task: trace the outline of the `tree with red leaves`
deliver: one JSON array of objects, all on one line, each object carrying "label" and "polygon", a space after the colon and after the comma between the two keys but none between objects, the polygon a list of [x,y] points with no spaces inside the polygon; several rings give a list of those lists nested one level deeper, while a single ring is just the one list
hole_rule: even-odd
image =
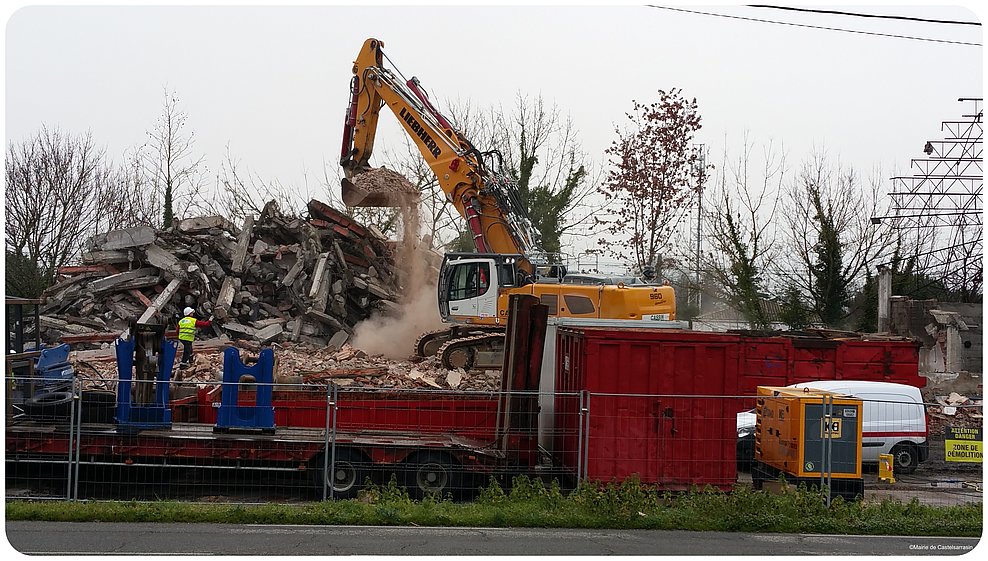
[{"label": "tree with red leaves", "polygon": [[670,239],[670,235],[683,207],[691,202],[697,188],[699,175],[706,171],[697,167],[699,152],[694,143],[695,133],[701,128],[696,99],[687,100],[678,88],[667,92],[658,90],[659,101],[646,104],[633,100],[633,110],[625,115],[630,122],[629,130],[614,129],[618,137],[606,151],[611,167],[604,183],[599,190],[606,200],[604,216],[595,217],[595,231],[609,235],[598,239],[602,253],[629,262],[640,272],[650,268],[662,268],[660,258]]}]

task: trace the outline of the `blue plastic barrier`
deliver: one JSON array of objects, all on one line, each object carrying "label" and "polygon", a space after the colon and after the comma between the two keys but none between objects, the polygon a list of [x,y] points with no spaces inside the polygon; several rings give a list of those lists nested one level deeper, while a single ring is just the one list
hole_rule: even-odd
[{"label": "blue plastic barrier", "polygon": [[[273,383],[274,355],[272,348],[265,348],[260,352],[257,363],[248,367],[241,361],[239,350],[233,347],[229,347],[224,350],[221,402],[214,431],[221,432],[240,430],[274,432]],[[257,383],[255,405],[251,406],[240,406],[239,401],[239,385],[244,375],[251,375]]]},{"label": "blue plastic barrier", "polygon": [[37,377],[34,381],[33,394],[68,390],[71,386],[74,370],[69,361],[70,346],[66,343],[55,347],[42,348],[34,366],[34,370]]},{"label": "blue plastic barrier", "polygon": [[116,339],[115,344],[119,380],[117,394],[116,420],[119,427],[138,429],[171,428],[171,412],[169,406],[169,385],[178,345],[175,341],[163,339],[155,384],[155,393],[153,405],[136,405],[132,403],[131,390],[133,386],[133,372],[135,339],[132,335],[129,339]]}]

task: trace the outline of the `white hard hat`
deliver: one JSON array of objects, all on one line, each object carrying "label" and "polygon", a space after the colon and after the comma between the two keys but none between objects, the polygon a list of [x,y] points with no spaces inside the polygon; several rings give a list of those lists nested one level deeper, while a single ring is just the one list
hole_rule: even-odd
[{"label": "white hard hat", "polygon": [[194,314],[194,309],[191,307],[186,307],[183,312],[184,315],[189,316],[193,314]]}]

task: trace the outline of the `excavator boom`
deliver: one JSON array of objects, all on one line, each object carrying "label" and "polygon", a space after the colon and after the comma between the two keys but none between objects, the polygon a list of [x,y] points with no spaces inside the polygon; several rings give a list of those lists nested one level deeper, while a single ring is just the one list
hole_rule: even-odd
[{"label": "excavator boom", "polygon": [[[383,43],[376,39],[367,39],[354,63],[350,102],[345,120],[341,161],[345,176],[343,187],[344,202],[351,206],[398,206],[398,203],[362,187],[359,183],[361,174],[372,169],[369,162],[373,149],[381,107],[387,106],[416,145],[425,161],[435,174],[444,193],[456,209],[466,220],[478,252],[529,255],[534,249],[531,225],[511,183],[492,170],[484,158],[491,158],[477,150],[432,104],[416,78],[403,82],[384,64]],[[532,274],[534,268],[526,260],[521,267]]]},{"label": "excavator boom", "polygon": [[[497,365],[503,344],[510,294],[533,294],[551,309],[549,314],[570,317],[607,318],[643,321],[675,319],[675,296],[671,287],[582,286],[562,283],[566,268],[538,262],[539,254],[526,211],[511,180],[494,166],[497,152],[481,152],[437,110],[417,79],[399,80],[398,73],[386,67],[382,41],[367,38],[354,63],[341,152],[343,199],[348,206],[400,206],[409,200],[371,180],[386,175],[370,165],[381,108],[386,106],[395,116],[437,178],[440,188],[468,225],[477,253],[446,254],[437,285],[440,314],[453,327],[424,334],[415,342],[417,355],[439,355],[447,369]],[[400,178],[407,191],[416,191],[406,179]]]}]

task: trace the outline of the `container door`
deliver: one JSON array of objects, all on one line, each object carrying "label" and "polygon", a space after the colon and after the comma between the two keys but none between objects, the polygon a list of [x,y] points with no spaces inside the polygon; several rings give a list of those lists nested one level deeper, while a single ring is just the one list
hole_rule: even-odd
[{"label": "container door", "polygon": [[683,344],[664,346],[665,371],[658,379],[658,393],[664,394],[655,407],[658,451],[654,466],[659,482],[671,488],[710,484],[723,486],[733,484],[735,476],[736,418],[737,400],[731,398],[737,375],[737,355],[726,345]]}]

